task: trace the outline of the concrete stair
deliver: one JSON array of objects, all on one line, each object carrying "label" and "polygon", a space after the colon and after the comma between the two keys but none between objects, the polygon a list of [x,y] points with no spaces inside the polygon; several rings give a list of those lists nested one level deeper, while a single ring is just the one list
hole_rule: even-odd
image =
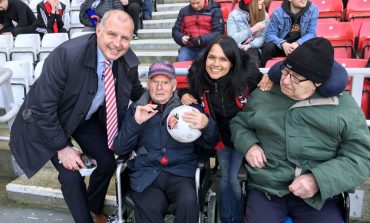
[{"label": "concrete stair", "polygon": [[143,21],[144,29],[138,30],[139,40],[135,40],[131,42],[131,47],[134,51],[142,64],[150,64],[155,61],[161,59],[166,59],[172,62],[175,62],[178,52],[179,45],[175,43],[172,37],[172,27],[174,26],[179,10],[183,7],[189,4],[186,0],[168,0],[161,4],[157,4],[157,12],[152,12],[152,20],[147,20]]}]

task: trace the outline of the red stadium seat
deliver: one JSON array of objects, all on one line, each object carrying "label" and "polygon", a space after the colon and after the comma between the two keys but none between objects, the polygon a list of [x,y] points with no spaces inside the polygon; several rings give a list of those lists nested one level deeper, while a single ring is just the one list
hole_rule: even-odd
[{"label": "red stadium seat", "polygon": [[343,4],[342,0],[309,0],[318,7],[319,11],[319,18],[332,21],[333,20],[339,22],[342,20],[343,10]]},{"label": "red stadium seat", "polygon": [[272,59],[267,61],[265,67],[266,68],[270,68],[276,63],[285,59],[287,57],[274,57],[276,58],[272,58]]},{"label": "red stadium seat", "polygon": [[268,13],[271,18],[273,12],[278,8],[280,7],[283,1],[271,1],[269,6]]},{"label": "red stadium seat", "polygon": [[[177,84],[177,88],[186,88],[188,87],[187,76],[185,75],[177,75],[176,78]],[[183,61],[181,62],[177,62],[173,63],[175,69],[178,68],[182,68],[189,69],[192,63],[192,61]]]},{"label": "red stadium seat", "polygon": [[214,0],[214,1],[219,3],[220,5],[220,9],[222,13],[224,22],[224,34],[227,35],[227,23],[228,17],[231,11],[233,10],[235,5],[237,5],[238,0]]},{"label": "red stadium seat", "polygon": [[318,23],[317,28],[317,36],[326,38],[330,41],[334,48],[335,52],[335,58],[352,58],[354,54],[354,45],[355,35],[351,23],[347,22],[334,22],[332,23]]},{"label": "red stadium seat", "polygon": [[[361,107],[367,119],[369,118],[369,114],[370,96],[370,83],[369,79],[365,79],[364,82],[363,91],[362,96]],[[337,59],[335,60],[346,68],[365,68],[367,64],[367,60],[365,59]],[[350,92],[351,82],[351,78],[349,78],[349,80],[345,90]]]},{"label": "red stadium seat", "polygon": [[368,59],[370,58],[370,22],[364,22],[361,27],[359,34],[358,47],[358,49],[361,54],[361,58]]},{"label": "red stadium seat", "polygon": [[345,17],[347,22],[352,22],[354,27],[355,32],[358,33],[359,30],[361,26],[362,22],[370,21],[370,1],[366,0],[348,0],[346,11],[346,15]]}]

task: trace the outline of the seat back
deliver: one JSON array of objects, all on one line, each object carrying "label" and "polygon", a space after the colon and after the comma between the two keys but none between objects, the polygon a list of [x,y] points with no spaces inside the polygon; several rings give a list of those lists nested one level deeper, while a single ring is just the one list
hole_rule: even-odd
[{"label": "seat back", "polygon": [[4,68],[8,68],[12,70],[13,74],[10,81],[11,82],[12,90],[14,97],[15,103],[20,106],[23,102],[25,97],[29,90],[29,86],[33,83],[33,66],[31,62],[29,61],[8,61],[4,64]]},{"label": "seat back", "polygon": [[265,67],[266,68],[270,68],[276,63],[285,59],[287,57],[274,57],[276,58],[272,58],[272,59],[267,61]]},{"label": "seat back", "polygon": [[41,46],[42,47],[51,47],[55,48],[56,47],[62,43],[68,40],[69,38],[67,33],[48,33],[44,34],[44,35],[42,39]]},{"label": "seat back", "polygon": [[71,39],[74,38],[84,35],[91,34],[95,32],[93,31],[77,31],[79,32],[75,32],[71,33]]},{"label": "seat back", "polygon": [[370,17],[370,1],[366,0],[348,0],[346,10],[346,16],[345,14],[346,21],[350,21],[355,19],[358,17]]},{"label": "seat back", "polygon": [[10,60],[10,52],[13,47],[13,35],[0,35],[0,67],[3,67],[4,63],[9,60]]},{"label": "seat back", "polygon": [[11,55],[11,59],[14,60],[26,60],[33,61],[33,62],[37,60],[38,53],[40,52],[40,45],[41,43],[39,34],[18,34],[15,39],[14,43],[14,47],[12,50]]},{"label": "seat back", "polygon": [[276,9],[280,7],[283,1],[271,1],[269,6],[268,13],[269,17],[271,17],[273,13]]},{"label": "seat back", "polygon": [[329,23],[318,23],[317,28],[317,36],[326,38],[330,41],[334,48],[335,58],[352,58],[354,54],[354,45],[355,35],[351,23],[347,22],[333,22]]},{"label": "seat back", "polygon": [[358,45],[358,49],[360,53],[361,57],[361,58],[368,59],[370,58],[370,22],[363,22],[359,34]]},{"label": "seat back", "polygon": [[339,22],[342,20],[343,10],[343,4],[342,0],[309,0],[318,7],[319,11],[319,18],[322,19],[326,19],[333,20]]},{"label": "seat back", "polygon": [[4,64],[4,68],[8,68],[12,70],[13,73],[12,78],[13,79],[26,79],[29,85],[33,83],[33,74],[34,72],[32,63],[31,63],[28,61],[8,61]]}]

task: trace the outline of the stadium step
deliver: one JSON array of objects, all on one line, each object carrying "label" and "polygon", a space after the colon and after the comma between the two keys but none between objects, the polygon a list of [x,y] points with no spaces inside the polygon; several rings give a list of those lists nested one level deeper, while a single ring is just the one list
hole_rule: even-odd
[{"label": "stadium step", "polygon": [[159,20],[147,20],[143,21],[144,29],[172,29],[176,21],[176,19],[161,19]]},{"label": "stadium step", "polygon": [[179,44],[178,46],[173,39],[139,39],[141,40],[136,40],[131,42],[130,46],[134,51],[139,50],[145,50],[149,51],[154,50],[165,50],[163,49],[170,50],[176,50],[179,48]]},{"label": "stadium step", "polygon": [[173,11],[167,11],[153,12],[152,15],[152,20],[165,19],[176,19],[178,14],[179,10],[175,10]]},{"label": "stadium step", "polygon": [[[167,39],[172,40],[172,29],[141,29],[139,30],[138,31],[138,35],[140,39],[152,39],[154,42],[155,40],[156,39]],[[133,40],[132,44],[134,42]]]}]

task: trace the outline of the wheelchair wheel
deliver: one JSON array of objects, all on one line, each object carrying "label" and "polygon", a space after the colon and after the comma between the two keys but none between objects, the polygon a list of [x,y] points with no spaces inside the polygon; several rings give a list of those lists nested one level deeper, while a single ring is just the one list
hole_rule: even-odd
[{"label": "wheelchair wheel", "polygon": [[217,223],[217,209],[216,194],[214,192],[210,192],[209,197],[209,199],[207,207],[207,223]]}]

